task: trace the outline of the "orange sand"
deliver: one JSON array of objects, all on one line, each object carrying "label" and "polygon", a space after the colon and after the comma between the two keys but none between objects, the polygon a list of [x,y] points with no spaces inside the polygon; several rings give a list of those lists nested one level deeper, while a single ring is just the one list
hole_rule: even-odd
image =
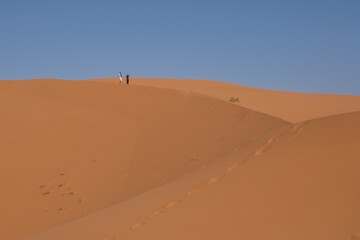
[{"label": "orange sand", "polygon": [[[352,239],[360,229],[360,189],[357,185],[360,181],[360,97],[271,91],[212,81],[152,79],[132,79],[131,85],[119,85],[115,79],[99,79],[87,81],[42,80],[0,81],[0,158],[2,162],[0,187],[3,191],[0,209],[0,239],[100,239],[311,239]],[[240,97],[240,103],[228,103],[229,97]]]}]

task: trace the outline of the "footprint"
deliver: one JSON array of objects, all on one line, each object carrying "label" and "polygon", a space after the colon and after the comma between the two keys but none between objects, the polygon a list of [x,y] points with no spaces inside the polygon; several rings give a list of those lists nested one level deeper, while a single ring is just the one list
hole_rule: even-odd
[{"label": "footprint", "polygon": [[156,211],[152,213],[149,215],[149,218],[153,218],[160,215],[161,214],[163,213],[160,211]]},{"label": "footprint", "polygon": [[273,143],[275,139],[275,137],[273,137],[269,139],[265,145],[260,148],[260,149],[255,152],[254,156],[257,156],[264,153],[270,149],[273,145]]},{"label": "footprint", "polygon": [[49,195],[50,193],[50,191],[45,191],[44,190],[43,195]]},{"label": "footprint", "polygon": [[259,149],[259,150],[255,152],[254,156],[258,156],[258,155],[262,154],[262,149]]},{"label": "footprint", "polygon": [[200,192],[204,190],[204,187],[199,187],[195,189],[194,190],[189,192],[185,195],[190,196],[191,196]]},{"label": "footprint", "polygon": [[290,130],[291,135],[295,136],[299,134],[303,128],[304,124],[304,122],[301,122],[294,124],[293,128]]},{"label": "footprint", "polygon": [[228,167],[226,171],[229,172],[233,170],[239,166],[241,165],[241,163],[237,163],[233,165],[229,167]]},{"label": "footprint", "polygon": [[224,174],[221,175],[216,177],[215,177],[211,179],[206,183],[208,184],[213,184],[217,182],[226,175]]},{"label": "footprint", "polygon": [[134,230],[138,229],[144,225],[146,224],[143,222],[135,224],[131,227],[131,230]]},{"label": "footprint", "polygon": [[168,203],[165,208],[168,209],[173,207],[179,202],[181,201],[179,200],[175,201],[173,201]]}]

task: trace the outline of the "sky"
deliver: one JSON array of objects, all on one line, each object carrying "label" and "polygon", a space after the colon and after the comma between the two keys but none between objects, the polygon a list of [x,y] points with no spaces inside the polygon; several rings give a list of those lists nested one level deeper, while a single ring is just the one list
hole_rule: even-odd
[{"label": "sky", "polygon": [[184,0],[180,1],[160,0],[104,0],[100,1],[86,0],[59,1],[45,0],[0,0],[0,79],[11,79],[54,78],[78,80],[93,78],[114,77],[121,71],[131,77],[201,79],[224,81],[260,88],[290,91],[360,95],[360,0],[223,0],[219,1],[207,0]]}]

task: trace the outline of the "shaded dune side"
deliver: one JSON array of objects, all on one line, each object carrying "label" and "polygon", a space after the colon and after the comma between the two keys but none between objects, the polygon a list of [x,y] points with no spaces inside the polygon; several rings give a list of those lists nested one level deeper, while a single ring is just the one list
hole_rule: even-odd
[{"label": "shaded dune side", "polygon": [[358,171],[360,167],[360,125],[360,112],[317,119],[296,124],[272,136],[268,136],[268,141],[263,142],[252,155],[248,155],[248,161],[244,162],[241,152],[236,151],[198,171],[194,174],[187,175],[152,191],[92,215],[29,238],[26,240],[61,239],[87,239],[91,240],[118,239],[157,239],[242,239],[257,240],[261,239],[278,240],[296,239],[319,240],[358,239],[356,234],[360,229],[360,190],[358,186],[360,179]]},{"label": "shaded dune side", "polygon": [[5,239],[18,239],[50,228],[103,209],[153,189],[214,162],[235,151],[240,151],[243,155],[251,154],[271,136],[290,125],[287,122],[209,97],[172,90],[140,86],[122,86],[102,83],[53,80],[33,80],[29,81],[0,81],[0,109],[2,116],[0,123],[0,149],[2,165],[0,186],[5,194],[0,207],[0,238]]}]

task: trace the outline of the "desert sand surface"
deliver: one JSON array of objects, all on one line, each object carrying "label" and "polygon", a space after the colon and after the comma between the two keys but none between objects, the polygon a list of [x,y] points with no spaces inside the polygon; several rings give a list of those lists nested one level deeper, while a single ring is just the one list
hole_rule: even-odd
[{"label": "desert sand surface", "polygon": [[[360,101],[358,96],[307,94],[262,90],[231,84],[207,81],[150,79],[133,79],[130,85],[119,85],[115,79],[99,79],[88,81],[70,81],[51,79],[38,79],[22,81],[0,81],[0,146],[2,203],[0,207],[0,239],[96,239],[100,240],[121,239],[318,239],[353,239],[360,230],[360,189],[357,185],[360,181]],[[232,96],[240,98],[240,103],[231,103],[227,100]],[[303,107],[290,111],[291,102]],[[339,104],[331,107],[337,99]]]}]

